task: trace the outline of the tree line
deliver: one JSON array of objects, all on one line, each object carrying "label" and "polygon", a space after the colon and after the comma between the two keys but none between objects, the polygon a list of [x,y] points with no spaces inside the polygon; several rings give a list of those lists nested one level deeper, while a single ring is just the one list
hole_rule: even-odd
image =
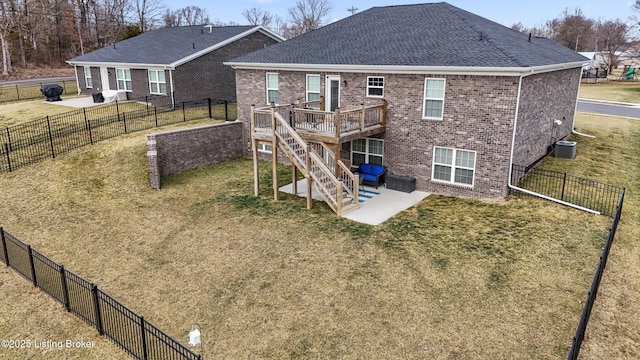
[{"label": "tree line", "polygon": [[[528,28],[519,22],[512,25],[512,29],[535,36],[546,37],[577,52],[592,52],[599,53],[609,71],[618,66],[620,52],[627,52],[627,56],[634,57],[640,56],[640,51],[637,37],[634,33],[638,25],[638,20],[634,17],[629,18],[626,22],[620,19],[609,20],[587,18],[580,9],[576,8],[572,13],[566,8],[560,16],[541,25]],[[636,11],[640,11],[640,0],[636,0],[632,7]]]},{"label": "tree line", "polygon": [[[218,26],[239,24],[210,18],[206,9],[194,6],[188,6],[174,10],[169,9],[163,0],[0,0],[0,54],[2,58],[2,71],[5,75],[11,73],[14,67],[26,68],[30,65],[63,66],[66,60],[159,27],[212,24]],[[513,24],[513,29],[536,36],[548,37],[559,43],[577,51],[603,51],[613,54],[621,50],[626,50],[635,43],[631,33],[634,27],[620,20],[596,20],[585,17],[579,8],[572,13],[566,10],[558,18],[548,21],[542,26],[527,28],[521,23]],[[241,12],[248,25],[263,25],[287,39],[323,26],[332,8],[330,0],[296,0],[295,5],[289,8],[285,18],[256,7]],[[640,12],[640,0],[636,0],[634,8]],[[616,59],[610,58],[608,65],[615,66]],[[354,13],[359,9],[352,7],[346,10]]]}]

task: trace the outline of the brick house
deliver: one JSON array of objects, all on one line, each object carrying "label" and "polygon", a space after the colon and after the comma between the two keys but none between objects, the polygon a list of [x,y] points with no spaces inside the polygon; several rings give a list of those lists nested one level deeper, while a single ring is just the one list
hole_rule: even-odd
[{"label": "brick house", "polygon": [[262,27],[250,26],[185,26],[162,28],[133,37],[95,51],[74,58],[66,62],[75,67],[77,84],[80,93],[89,95],[95,92],[114,90],[126,91],[127,98],[140,98],[146,96],[172,97],[175,103],[188,100],[209,98],[221,100],[236,100],[235,73],[231,67],[223,65],[225,61],[285,40],[280,36]]},{"label": "brick house", "polygon": [[[548,39],[529,36],[445,3],[375,7],[279,44],[227,61],[236,70],[238,117],[244,124],[245,140],[253,139],[258,158],[267,158],[279,139],[259,134],[261,107],[274,101],[276,113],[286,114],[282,107],[296,102],[302,105],[290,106],[291,125],[306,142],[322,142],[338,154],[336,158],[354,167],[363,162],[385,165],[390,173],[415,177],[417,189],[434,193],[488,199],[501,199],[507,196],[511,164],[528,166],[548,153],[557,140],[565,138],[572,133],[582,66],[588,59]],[[335,122],[335,127],[348,128],[349,132],[324,137],[300,119],[313,119],[317,124],[319,106],[324,120]],[[359,127],[349,127],[343,122],[355,116],[363,118]],[[378,123],[367,120],[375,106],[381,106]],[[312,103],[322,97],[321,105]]]}]

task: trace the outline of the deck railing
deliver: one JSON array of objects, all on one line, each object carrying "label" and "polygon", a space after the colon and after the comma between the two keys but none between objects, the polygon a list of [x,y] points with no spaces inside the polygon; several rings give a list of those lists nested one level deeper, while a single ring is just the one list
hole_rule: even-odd
[{"label": "deck railing", "polygon": [[[338,138],[342,135],[356,131],[365,131],[365,129],[374,126],[385,125],[386,104],[383,100],[380,104],[372,105],[361,105],[357,107],[352,107],[348,110],[336,109],[334,112],[318,109],[318,101],[314,101],[287,105],[274,105],[274,109],[278,113],[297,131],[311,132],[323,136]],[[271,126],[270,118],[271,106],[255,108],[252,123],[254,131],[268,130]]]}]

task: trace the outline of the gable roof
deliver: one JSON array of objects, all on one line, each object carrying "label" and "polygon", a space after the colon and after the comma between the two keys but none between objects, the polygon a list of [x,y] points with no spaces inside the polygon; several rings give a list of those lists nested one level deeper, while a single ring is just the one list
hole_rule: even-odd
[{"label": "gable roof", "polygon": [[530,37],[509,28],[446,3],[432,3],[427,4],[375,7],[273,46],[250,53],[232,60],[226,64],[242,68],[272,67],[291,68],[299,67],[353,70],[359,68],[363,71],[381,69],[410,71],[417,68],[439,68],[518,69],[572,63],[587,62],[586,58],[577,53],[546,38]]},{"label": "gable roof", "polygon": [[214,27],[197,25],[198,26],[168,27],[150,31],[83,55],[79,56],[67,61],[70,65],[92,65],[96,64],[125,65],[139,65],[147,67],[175,67],[256,32],[260,32],[278,41],[284,41],[282,37],[260,26],[236,26]]}]

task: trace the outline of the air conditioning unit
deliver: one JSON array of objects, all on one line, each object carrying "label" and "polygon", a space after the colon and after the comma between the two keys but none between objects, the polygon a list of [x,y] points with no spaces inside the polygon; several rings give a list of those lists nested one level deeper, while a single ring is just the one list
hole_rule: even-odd
[{"label": "air conditioning unit", "polygon": [[576,142],[572,141],[567,141],[561,140],[563,141],[557,141],[555,145],[554,153],[556,158],[574,159],[576,154]]}]

